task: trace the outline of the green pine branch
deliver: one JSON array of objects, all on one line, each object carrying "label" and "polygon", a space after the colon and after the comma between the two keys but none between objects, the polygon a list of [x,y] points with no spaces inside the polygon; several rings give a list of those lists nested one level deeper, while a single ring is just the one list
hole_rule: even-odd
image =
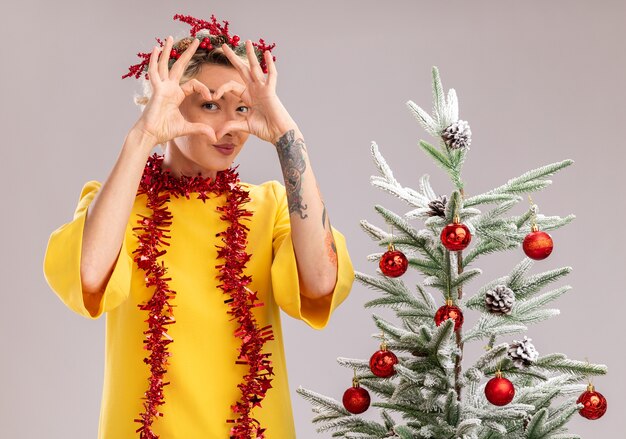
[{"label": "green pine branch", "polygon": [[573,160],[568,159],[543,166],[525,173],[515,178],[511,179],[506,183],[485,193],[488,195],[501,194],[518,194],[538,191],[553,183],[549,180],[542,180],[546,177],[553,175],[557,172],[573,164]]}]

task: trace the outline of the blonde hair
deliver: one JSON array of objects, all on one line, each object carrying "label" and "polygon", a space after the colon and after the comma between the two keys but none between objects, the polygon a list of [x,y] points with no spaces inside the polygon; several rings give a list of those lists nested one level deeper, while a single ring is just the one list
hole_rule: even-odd
[{"label": "blonde hair", "polygon": [[[234,68],[232,64],[223,51],[221,45],[227,42],[224,37],[211,35],[206,31],[199,31],[196,37],[205,38],[209,38],[214,49],[208,50],[200,49],[196,51],[188,63],[182,76],[179,82],[181,85],[192,79],[200,72],[202,65],[206,64],[221,65]],[[134,94],[134,103],[139,106],[142,112],[152,96],[152,88],[149,80],[146,80],[142,75],[142,94]],[[180,54],[193,42],[193,37],[187,36],[176,41],[173,46]],[[239,44],[234,50],[246,65],[249,65],[244,44]],[[258,58],[263,55],[255,48],[255,52]]]}]

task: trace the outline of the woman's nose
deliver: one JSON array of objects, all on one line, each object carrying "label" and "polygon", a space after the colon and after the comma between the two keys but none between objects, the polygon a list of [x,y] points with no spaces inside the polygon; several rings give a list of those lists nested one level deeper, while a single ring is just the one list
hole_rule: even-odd
[{"label": "woman's nose", "polygon": [[241,131],[245,129],[247,125],[245,117],[240,113],[235,111],[233,112],[225,112],[221,121],[221,129],[225,136],[226,135],[237,136]]},{"label": "woman's nose", "polygon": [[239,112],[235,110],[231,110],[233,111],[223,111],[221,115],[221,123],[225,125],[226,124],[233,122],[237,122],[245,119],[245,117]]}]

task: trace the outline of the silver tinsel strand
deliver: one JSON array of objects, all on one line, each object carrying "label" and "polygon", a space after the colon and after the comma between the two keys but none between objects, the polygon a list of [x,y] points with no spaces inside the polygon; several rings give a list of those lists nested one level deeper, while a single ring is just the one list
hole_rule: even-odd
[{"label": "silver tinsel strand", "polygon": [[512,344],[509,346],[508,353],[509,358],[512,360],[514,365],[519,369],[530,366],[533,363],[538,359],[539,353],[531,342],[533,340],[525,336],[523,341],[514,340]]},{"label": "silver tinsel strand", "polygon": [[487,308],[491,313],[499,315],[505,314],[509,314],[515,301],[515,294],[511,289],[504,285],[498,285],[491,290],[488,290],[485,296],[485,304]]},{"label": "silver tinsel strand", "polygon": [[464,148],[469,149],[471,142],[471,130],[467,121],[459,120],[446,128],[441,134],[442,137],[447,146],[452,149],[459,149]]}]

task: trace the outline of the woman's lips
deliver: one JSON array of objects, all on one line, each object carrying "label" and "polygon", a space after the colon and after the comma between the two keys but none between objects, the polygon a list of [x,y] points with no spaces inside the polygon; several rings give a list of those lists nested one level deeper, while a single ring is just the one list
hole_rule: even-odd
[{"label": "woman's lips", "polygon": [[233,153],[235,146],[232,144],[220,144],[216,145],[213,145],[219,152],[225,155],[229,155]]}]

